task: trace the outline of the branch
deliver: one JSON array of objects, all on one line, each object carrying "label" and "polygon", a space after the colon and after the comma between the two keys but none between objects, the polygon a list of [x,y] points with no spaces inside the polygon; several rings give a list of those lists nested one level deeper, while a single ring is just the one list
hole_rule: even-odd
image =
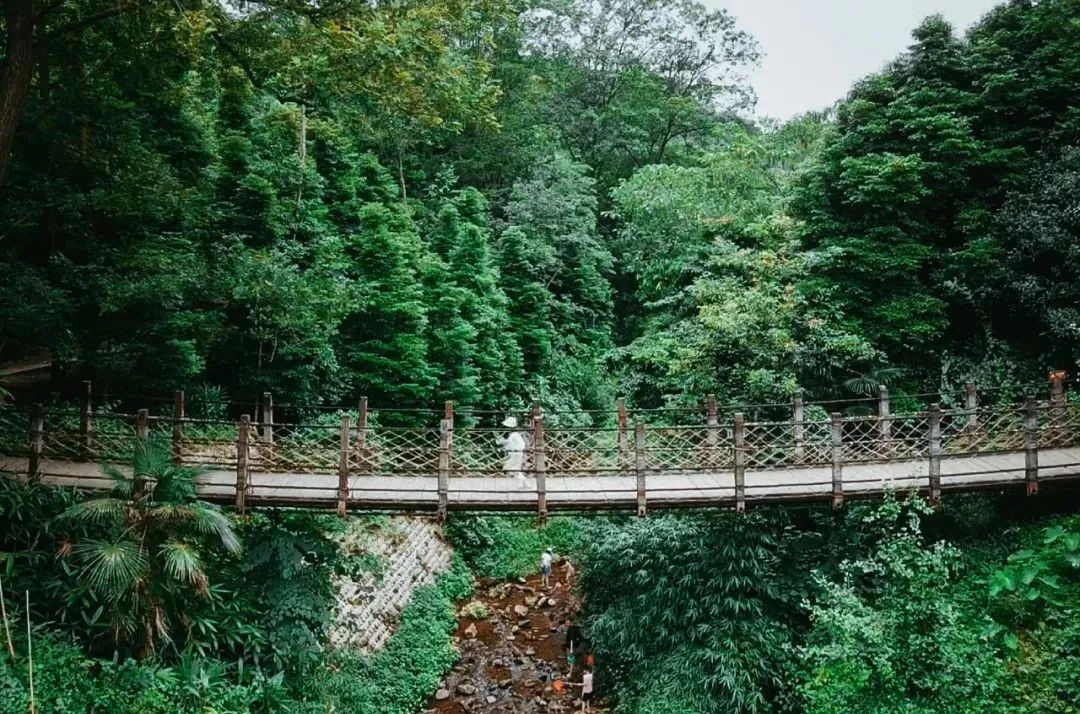
[{"label": "branch", "polygon": [[124,13],[135,8],[137,3],[129,3],[109,10],[99,11],[79,20],[63,25],[47,34],[48,39],[54,39],[68,33],[84,29],[98,22]]},{"label": "branch", "polygon": [[44,7],[35,14],[34,19],[35,24],[43,19],[69,0],[52,0],[54,1]]}]

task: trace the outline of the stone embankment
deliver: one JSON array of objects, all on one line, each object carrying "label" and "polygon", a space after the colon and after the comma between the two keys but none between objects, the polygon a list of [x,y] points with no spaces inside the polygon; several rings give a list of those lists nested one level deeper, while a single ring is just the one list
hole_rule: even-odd
[{"label": "stone embankment", "polygon": [[418,587],[432,583],[438,574],[450,568],[452,561],[452,551],[442,537],[439,526],[430,519],[402,517],[391,519],[376,529],[362,520],[355,521],[350,531],[341,538],[342,549],[362,555],[376,565],[371,571],[355,576],[335,576],[338,605],[329,636],[331,646],[369,652],[381,649],[394,631],[400,614],[411,598],[412,592]]}]

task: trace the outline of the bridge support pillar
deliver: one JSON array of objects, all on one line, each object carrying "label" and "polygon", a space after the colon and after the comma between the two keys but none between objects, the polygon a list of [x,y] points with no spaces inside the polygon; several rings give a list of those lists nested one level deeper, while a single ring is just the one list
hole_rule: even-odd
[{"label": "bridge support pillar", "polygon": [[92,402],[92,383],[84,380],[81,400],[80,421],[80,454],[83,459],[87,460],[91,459],[92,445],[93,419]]},{"label": "bridge support pillar", "polygon": [[27,476],[28,482],[36,482],[41,478],[40,464],[44,449],[44,409],[40,403],[34,403],[31,408],[29,430],[29,446]]},{"label": "bridge support pillar", "polygon": [[274,438],[273,426],[274,422],[273,397],[271,392],[263,392],[261,402],[261,414],[260,418],[261,424],[261,439],[263,443],[269,445],[273,444]]},{"label": "bridge support pillar", "polygon": [[978,406],[977,389],[975,383],[967,383],[965,390],[965,402],[966,420],[965,425],[968,430],[975,431],[978,426],[978,417],[977,410]]},{"label": "bridge support pillar", "polygon": [[804,461],[805,455],[805,427],[804,404],[804,390],[800,387],[793,396],[792,405],[792,429],[793,451],[793,459],[796,464],[800,464]]},{"label": "bridge support pillar", "polygon": [[548,514],[546,495],[546,453],[545,436],[543,416],[539,404],[534,404],[533,411],[533,439],[532,448],[533,468],[536,485],[538,518],[542,521],[546,519]]},{"label": "bridge support pillar", "polygon": [[174,397],[172,419],[171,452],[173,462],[177,464],[181,464],[183,460],[183,422],[185,415],[185,394],[183,390],[175,390]]},{"label": "bridge support pillar", "polygon": [[441,419],[440,428],[439,457],[437,489],[438,493],[437,518],[441,521],[445,521],[448,513],[448,491],[453,429],[453,417]]},{"label": "bridge support pillar", "polygon": [[928,412],[929,449],[929,488],[928,495],[930,504],[935,506],[940,503],[941,491],[941,455],[942,451],[941,424],[942,414],[940,404],[935,403],[930,405]]},{"label": "bridge support pillar", "polygon": [[347,412],[342,415],[339,442],[338,483],[337,500],[337,515],[342,518],[346,517],[349,492],[349,461],[350,447],[349,440],[351,416]]},{"label": "bridge support pillar", "polygon": [[368,398],[364,396],[359,399],[358,411],[357,436],[355,446],[357,457],[358,471],[362,474],[370,470],[370,464],[367,452],[368,408]]},{"label": "bridge support pillar", "polygon": [[745,433],[745,419],[743,413],[739,412],[734,415],[733,430],[733,453],[735,501],[736,511],[740,513],[745,512],[746,505],[745,492],[745,472],[746,456]]},{"label": "bridge support pillar", "polygon": [[645,423],[639,419],[635,423],[635,471],[636,481],[637,515],[641,517],[647,516],[647,496],[645,476],[646,466],[645,437]]},{"label": "bridge support pillar", "polygon": [[833,412],[830,416],[831,450],[832,508],[837,509],[842,507],[844,502],[843,481],[843,426],[842,415],[838,412]]},{"label": "bridge support pillar", "polygon": [[246,414],[242,414],[237,429],[237,460],[235,504],[236,511],[241,515],[246,515],[247,499],[247,494],[249,487],[249,469],[250,417]]},{"label": "bridge support pillar", "polygon": [[888,448],[891,435],[890,398],[888,388],[884,385],[879,385],[878,407],[879,425],[879,432],[880,438],[884,446]]},{"label": "bridge support pillar", "polygon": [[626,402],[624,398],[619,398],[616,403],[617,411],[617,459],[619,474],[623,474],[629,471],[631,463],[628,430],[628,416]]},{"label": "bridge support pillar", "polygon": [[1038,435],[1037,414],[1037,402],[1035,397],[1029,396],[1025,400],[1024,434],[1025,454],[1025,474],[1026,492],[1029,496],[1037,494],[1039,489]]}]

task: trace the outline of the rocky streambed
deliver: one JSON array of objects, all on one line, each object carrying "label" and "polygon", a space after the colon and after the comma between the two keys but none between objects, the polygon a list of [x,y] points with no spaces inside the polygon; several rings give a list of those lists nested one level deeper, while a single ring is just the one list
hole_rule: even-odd
[{"label": "rocky streambed", "polygon": [[[557,691],[556,680],[567,680],[568,666],[562,649],[564,638],[560,628],[565,618],[576,614],[578,602],[562,582],[544,590],[537,576],[516,581],[483,581],[478,584],[474,598],[458,603],[459,621],[455,636],[460,658],[439,689],[428,701],[425,711],[431,714],[533,714],[575,711],[577,688],[564,687],[562,692]],[[592,711],[605,711],[594,703]],[[574,680],[580,682],[580,671],[576,671]]]}]

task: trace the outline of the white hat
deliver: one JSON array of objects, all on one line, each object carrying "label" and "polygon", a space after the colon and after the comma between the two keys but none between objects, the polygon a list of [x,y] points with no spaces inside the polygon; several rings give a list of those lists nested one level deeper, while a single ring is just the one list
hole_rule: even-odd
[{"label": "white hat", "polygon": [[502,426],[510,428],[514,428],[518,426],[517,418],[513,416],[507,416],[502,422]]}]

